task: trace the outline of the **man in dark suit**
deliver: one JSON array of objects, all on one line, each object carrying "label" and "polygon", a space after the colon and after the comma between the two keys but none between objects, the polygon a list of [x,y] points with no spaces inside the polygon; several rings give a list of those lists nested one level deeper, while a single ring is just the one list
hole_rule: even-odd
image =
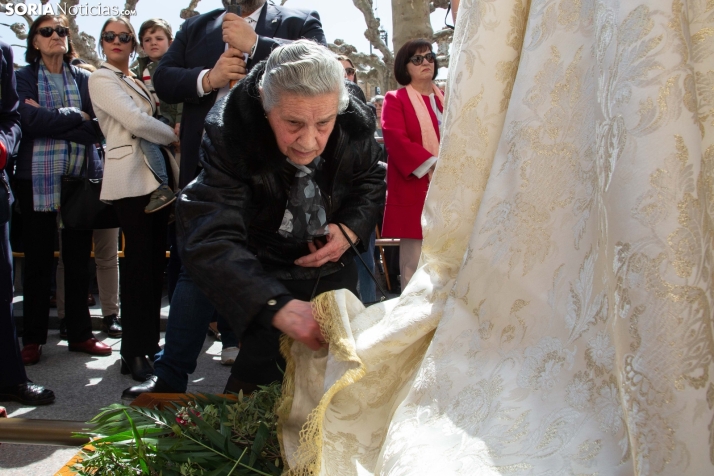
[{"label": "man in dark suit", "polygon": [[[15,401],[28,405],[39,405],[52,403],[55,397],[53,392],[29,381],[25,372],[18,344],[12,311],[13,305],[12,260],[8,232],[9,202],[5,201],[0,207],[7,207],[0,213],[3,217],[0,227],[0,401]],[[16,81],[13,66],[13,51],[7,43],[0,42],[0,126],[0,168],[2,175],[0,186],[7,187],[7,175],[4,170],[10,155],[14,154],[19,143],[21,135],[20,122],[20,115],[18,111],[19,99],[16,89]]]},{"label": "man in dark suit", "polygon": [[[241,80],[252,66],[267,58],[272,50],[287,40],[291,41],[303,38],[312,39],[322,44],[327,44],[317,12],[285,8],[263,0],[238,0],[242,7],[241,17],[228,13],[221,9],[197,16],[186,21],[155,71],[154,86],[159,97],[170,103],[184,102],[180,133],[181,145],[181,168],[179,185],[181,189],[196,177],[199,161],[198,154],[203,128],[204,119],[216,100],[227,92],[230,81]],[[201,78],[201,90],[197,87]],[[249,54],[247,62],[244,57]]]},{"label": "man in dark suit", "polygon": [[[181,148],[181,167],[179,185],[182,189],[199,174],[199,149],[206,116],[215,103],[229,91],[231,84],[242,79],[254,65],[267,58],[272,50],[279,45],[302,38],[311,39],[324,45],[326,41],[317,12],[287,8],[265,0],[237,0],[242,9],[240,16],[219,9],[187,20],[158,66],[154,75],[154,85],[159,98],[170,103],[184,102],[184,107],[180,130]],[[193,373],[214,308],[182,267],[173,295],[167,327],[165,348],[156,356],[154,375],[142,384],[125,390],[121,398],[132,399],[144,392],[185,392],[189,374]],[[235,375],[247,357],[239,354],[232,371]],[[268,370],[267,381],[251,383],[267,384],[272,381],[275,365]],[[231,379],[226,390],[238,392],[239,388],[230,386]],[[172,260],[177,258],[173,252]]]}]

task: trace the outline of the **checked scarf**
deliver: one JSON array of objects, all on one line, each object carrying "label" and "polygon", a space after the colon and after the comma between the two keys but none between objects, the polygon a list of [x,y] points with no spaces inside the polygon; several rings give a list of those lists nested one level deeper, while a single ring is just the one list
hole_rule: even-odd
[{"label": "checked scarf", "polygon": [[328,233],[326,214],[324,203],[320,189],[314,179],[314,173],[322,168],[323,160],[319,155],[308,165],[299,165],[287,159],[289,163],[297,169],[294,180],[289,193],[289,198],[281,226],[277,233],[284,237],[310,241],[313,237],[322,236]]},{"label": "checked scarf", "polygon": [[[43,137],[34,139],[32,167],[33,197],[34,210],[40,212],[50,212],[57,211],[60,204],[61,182],[61,175],[79,176],[85,154],[85,145],[63,140],[56,140],[49,137]],[[64,93],[57,90],[42,60],[40,60],[38,74],[38,102],[41,107],[51,109],[58,109],[63,107],[62,94],[66,96],[67,103],[63,106],[81,109],[82,105],[79,89],[71,73],[67,64],[63,63],[63,73]]]}]

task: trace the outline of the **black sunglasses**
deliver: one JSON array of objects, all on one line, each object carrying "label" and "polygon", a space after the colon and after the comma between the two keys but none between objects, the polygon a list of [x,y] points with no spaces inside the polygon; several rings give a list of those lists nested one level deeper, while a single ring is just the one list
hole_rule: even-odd
[{"label": "black sunglasses", "polygon": [[117,34],[113,32],[104,32],[101,36],[102,40],[108,43],[112,43],[117,36],[120,42],[125,44],[130,43],[133,39],[133,35],[129,33],[124,32]]},{"label": "black sunglasses", "polygon": [[410,58],[409,61],[416,66],[418,66],[422,64],[425,59],[428,63],[434,63],[436,56],[434,53],[431,52],[424,55],[415,55]]},{"label": "black sunglasses", "polygon": [[344,69],[347,75],[354,75],[356,71],[355,68],[348,67]]},{"label": "black sunglasses", "polygon": [[49,38],[56,32],[61,39],[69,35],[69,28],[61,26],[54,27],[56,28],[48,27],[42,27],[37,30],[42,37]]}]

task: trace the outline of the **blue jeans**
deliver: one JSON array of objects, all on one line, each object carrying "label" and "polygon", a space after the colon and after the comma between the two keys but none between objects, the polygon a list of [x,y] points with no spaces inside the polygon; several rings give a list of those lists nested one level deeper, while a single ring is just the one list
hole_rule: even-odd
[{"label": "blue jeans", "polygon": [[145,139],[140,139],[140,146],[143,153],[146,157],[150,168],[160,181],[162,186],[168,186],[168,177],[164,157],[160,149],[160,146]]},{"label": "blue jeans", "polygon": [[188,275],[182,267],[171,303],[167,325],[164,349],[157,353],[154,365],[154,374],[160,378],[177,391],[186,392],[188,381],[188,375],[195,371],[197,363],[206,335],[206,331],[215,311],[213,306]]},{"label": "blue jeans", "polygon": [[[358,269],[358,287],[360,298],[363,303],[372,303],[377,301],[376,285],[369,273],[358,257],[355,257],[355,262]],[[361,254],[361,256],[374,275],[375,267],[375,262],[374,257],[376,233],[373,231],[370,237],[367,251]]]},{"label": "blue jeans", "polygon": [[233,331],[229,323],[219,314],[215,311],[214,317],[217,322],[217,327],[221,335],[222,348],[224,349],[232,347],[238,347],[239,341],[236,335]]}]

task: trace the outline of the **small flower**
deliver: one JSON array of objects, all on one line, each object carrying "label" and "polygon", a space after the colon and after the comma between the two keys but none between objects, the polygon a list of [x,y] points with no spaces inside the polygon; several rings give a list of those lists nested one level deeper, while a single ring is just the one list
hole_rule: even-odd
[{"label": "small flower", "polygon": [[581,410],[587,406],[591,400],[594,387],[594,383],[590,380],[588,380],[587,375],[583,372],[578,372],[574,377],[573,381],[566,387],[566,402],[574,408]]},{"label": "small flower", "polygon": [[588,347],[586,353],[586,360],[589,368],[594,369],[597,375],[601,375],[606,372],[610,372],[613,366],[615,357],[615,350],[611,343],[609,335],[606,332],[602,331],[596,334],[593,338],[588,341]]}]

